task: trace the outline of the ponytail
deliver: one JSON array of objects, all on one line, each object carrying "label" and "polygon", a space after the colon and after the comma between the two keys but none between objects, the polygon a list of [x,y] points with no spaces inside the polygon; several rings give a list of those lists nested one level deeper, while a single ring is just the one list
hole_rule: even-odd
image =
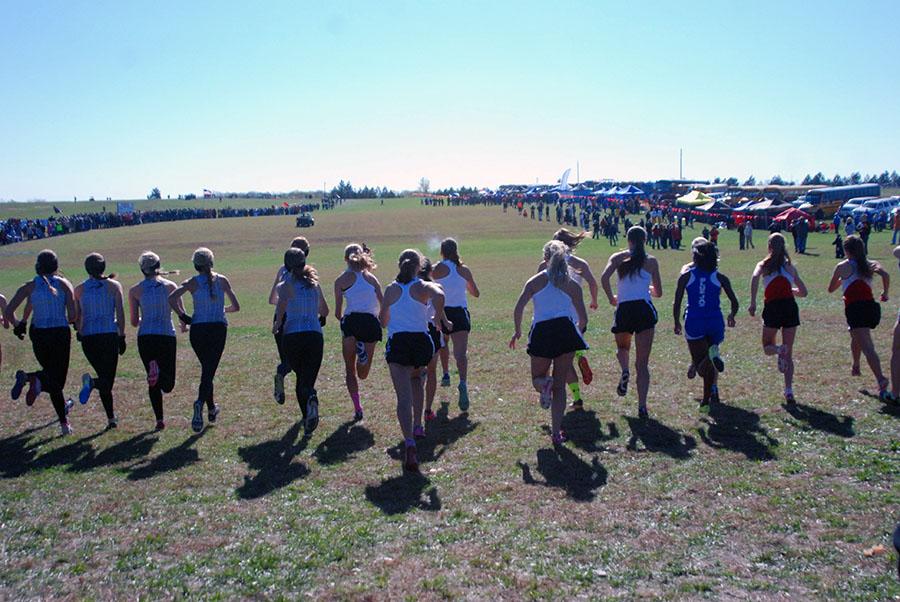
[{"label": "ponytail", "polygon": [[422,256],[419,251],[412,249],[407,249],[402,252],[398,261],[399,272],[396,278],[397,283],[406,284],[411,282],[416,278],[422,263]]},{"label": "ponytail", "polygon": [[769,275],[778,272],[782,267],[791,263],[786,247],[785,240],[782,234],[778,233],[772,233],[768,239],[768,255],[764,260],[762,266],[762,271],[764,275]]},{"label": "ponytail", "polygon": [[627,233],[627,241],[631,243],[630,256],[617,267],[617,274],[620,279],[637,274],[642,268],[647,258],[647,254],[645,249],[646,231],[639,226],[632,226]]},{"label": "ponytail", "polygon": [[306,255],[299,247],[292,247],[287,250],[284,255],[284,267],[294,278],[309,287],[314,287],[318,282],[318,277],[317,272],[313,267],[306,264]]},{"label": "ponytail", "polygon": [[858,235],[854,234],[845,238],[843,242],[844,249],[847,256],[855,261],[858,274],[864,278],[870,278],[874,272],[874,268],[872,263],[868,261],[865,246],[861,238]]},{"label": "ponytail", "polygon": [[85,258],[84,265],[87,274],[91,277],[98,280],[106,280],[115,278],[115,274],[105,275],[106,265],[105,258],[100,254],[95,252],[90,254]]},{"label": "ponytail", "polygon": [[440,253],[444,258],[453,262],[458,266],[462,263],[458,252],[458,244],[456,240],[452,238],[445,238],[440,244]]},{"label": "ponytail", "polygon": [[568,264],[566,258],[568,250],[567,246],[562,242],[557,240],[553,240],[545,244],[544,249],[544,255],[547,265],[546,269],[550,280],[555,287],[560,288],[564,285],[569,278],[568,269]]},{"label": "ponytail", "polygon": [[578,234],[571,232],[565,228],[561,228],[554,233],[553,240],[562,242],[566,247],[568,252],[574,250],[581,241],[587,236],[588,232],[582,232]]},{"label": "ponytail", "polygon": [[418,276],[421,280],[431,282],[432,280],[432,274],[433,266],[431,262],[427,257],[422,257],[422,264]]},{"label": "ponytail", "polygon": [[364,244],[360,245],[356,243],[352,243],[345,248],[344,257],[346,263],[353,269],[357,271],[374,271],[377,267],[372,256],[371,250]]},{"label": "ponytail", "polygon": [[214,264],[214,254],[210,249],[203,247],[196,249],[193,255],[192,260],[195,268],[199,273],[207,275],[207,284],[210,297],[215,299],[216,295],[214,284],[214,273],[211,271]]},{"label": "ponytail", "polygon": [[58,291],[52,285],[49,278],[58,271],[58,257],[54,251],[47,249],[40,252],[37,256],[35,266],[36,273],[44,282],[50,291],[54,296],[58,296]]}]

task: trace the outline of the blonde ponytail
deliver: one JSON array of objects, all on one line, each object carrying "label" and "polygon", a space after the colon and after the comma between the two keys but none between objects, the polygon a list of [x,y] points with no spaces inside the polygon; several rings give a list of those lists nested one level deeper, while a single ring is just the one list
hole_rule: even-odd
[{"label": "blonde ponytail", "polygon": [[554,240],[545,244],[544,249],[544,256],[547,262],[547,268],[548,276],[555,287],[560,288],[564,285],[569,278],[568,271],[568,265],[566,257],[568,248],[562,241]]}]

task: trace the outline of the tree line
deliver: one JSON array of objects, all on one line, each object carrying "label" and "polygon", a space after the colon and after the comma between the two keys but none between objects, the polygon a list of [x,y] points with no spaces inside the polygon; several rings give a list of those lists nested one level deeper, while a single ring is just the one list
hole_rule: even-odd
[{"label": "tree line", "polygon": [[330,195],[332,198],[338,196],[343,199],[361,199],[384,198],[395,198],[399,195],[395,192],[385,187],[372,187],[366,186],[360,189],[354,189],[350,182],[344,182],[342,179],[339,184],[332,188]]},{"label": "tree line", "polygon": [[[886,170],[880,174],[869,174],[863,175],[859,172],[854,172],[845,177],[838,174],[829,179],[821,171],[813,175],[807,174],[799,184],[803,185],[826,185],[833,186],[854,185],[868,183],[874,183],[886,187],[900,188],[900,174],[895,170],[890,173]],[[769,185],[796,185],[796,181],[786,181],[778,174],[767,181],[763,180],[757,181],[755,177],[752,175],[742,183],[735,177],[723,178],[715,178],[713,184],[725,184],[729,186],[751,186],[768,184]]]}]

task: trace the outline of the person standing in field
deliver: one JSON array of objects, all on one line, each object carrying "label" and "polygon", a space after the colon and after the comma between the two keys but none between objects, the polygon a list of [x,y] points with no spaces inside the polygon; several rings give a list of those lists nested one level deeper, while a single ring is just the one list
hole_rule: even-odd
[{"label": "person standing in field", "polygon": [[282,345],[290,367],[296,374],[296,394],[304,425],[305,434],[310,435],[317,427],[320,415],[319,403],[315,386],[323,357],[324,341],[322,331],[329,309],[318,282],[318,276],[314,268],[306,263],[306,256],[300,248],[289,248],[284,255],[284,266],[289,275],[277,287],[276,319],[273,325],[273,333],[283,324],[283,336]]},{"label": "person standing in field", "polygon": [[882,372],[880,360],[872,340],[871,331],[879,325],[881,317],[881,307],[874,299],[872,287],[873,276],[878,275],[882,279],[883,291],[880,298],[882,302],[887,302],[890,282],[889,275],[878,262],[868,260],[864,243],[858,235],[850,235],[844,239],[844,250],[847,258],[836,265],[828,286],[829,293],[842,289],[845,306],[845,316],[850,334],[852,359],[851,376],[860,376],[860,356],[864,355],[876,379],[880,398],[884,400],[890,399],[889,382]]},{"label": "person standing in field", "polygon": [[89,278],[77,286],[74,291],[76,310],[76,329],[85,356],[96,372],[96,378],[85,372],[82,377],[82,387],[79,397],[80,404],[86,404],[93,389],[97,389],[107,418],[107,429],[117,428],[112,392],[118,365],[118,356],[124,354],[126,349],[123,295],[121,284],[114,279],[115,274],[105,275],[106,261],[100,253],[91,253],[86,257],[84,265]]},{"label": "person standing in field", "polygon": [[[590,308],[595,311],[598,307],[598,284],[587,261],[574,255],[575,248],[586,237],[587,231],[577,235],[562,227],[555,232],[552,240],[561,241],[566,247],[566,261],[569,272],[569,278],[580,286],[587,282],[590,296]],[[578,374],[574,367],[567,377],[568,386],[574,398],[570,409],[577,410],[583,409],[583,401],[579,384]],[[588,385],[592,382],[593,374],[588,360],[583,349],[575,352],[575,359],[584,384]],[[545,258],[538,267],[538,274],[547,268],[550,249],[545,247]]]},{"label": "person standing in field", "polygon": [[718,250],[711,241],[695,239],[692,245],[692,263],[685,265],[678,280],[673,305],[674,331],[676,335],[682,335],[681,304],[686,293],[688,300],[684,315],[684,334],[692,360],[689,378],[696,372],[703,377],[703,391],[701,406],[719,403],[719,394],[717,380],[718,375],[725,367],[718,348],[725,338],[725,321],[720,306],[720,295],[723,290],[729,299],[732,308],[726,320],[729,327],[735,327],[735,318],[739,305],[729,279],[718,271]]},{"label": "person standing in field", "polygon": [[340,323],[343,336],[342,351],[345,367],[345,381],[354,409],[354,420],[363,420],[363,408],[360,401],[359,388],[359,381],[367,378],[371,368],[376,343],[382,341],[382,331],[378,318],[383,297],[380,283],[373,273],[377,266],[369,249],[363,244],[352,243],[345,248],[344,257],[347,268],[334,282],[335,307],[335,317]]},{"label": "person standing in field", "polygon": [[[208,411],[208,421],[212,424],[216,422],[220,410],[214,399],[214,379],[227,340],[227,324],[226,313],[234,313],[240,310],[239,302],[227,278],[223,275],[213,271],[214,255],[208,248],[200,247],[193,253],[192,260],[197,275],[183,282],[169,297],[170,306],[177,311],[180,298],[186,293],[192,294],[193,314],[189,318],[183,310],[179,314],[179,319],[190,326],[190,343],[201,365],[201,376],[197,399],[193,405],[192,430],[199,433],[204,427],[202,411],[205,403]],[[229,299],[229,306],[224,306],[225,297]]]},{"label": "person standing in field", "polygon": [[[283,324],[276,324],[277,328],[273,328],[273,334],[278,352],[279,360],[274,380],[274,390],[273,395],[276,402],[282,405],[285,401],[284,386],[284,378],[291,370],[289,363],[284,353],[282,345],[282,336]],[[275,306],[277,303],[277,286],[289,276],[289,273],[283,265],[279,267],[276,275],[275,280],[270,290],[269,299],[269,304]],[[305,237],[299,236],[293,239],[291,243],[291,248],[297,248],[303,251],[304,255],[308,258],[310,250],[310,246],[308,241]]]},{"label": "person standing in field", "polygon": [[398,261],[399,272],[395,280],[385,290],[379,318],[382,326],[389,330],[385,356],[397,398],[397,416],[404,440],[403,467],[411,473],[419,470],[414,429],[415,417],[421,415],[424,402],[424,386],[422,370],[430,363],[435,353],[434,344],[428,329],[430,303],[446,331],[452,332],[454,327],[445,312],[445,297],[441,288],[433,283],[421,281],[418,277],[423,261],[421,253],[413,248],[402,251]]},{"label": "person standing in field", "polygon": [[745,242],[745,247],[748,249],[755,249],[753,241],[753,235],[752,218],[747,218],[742,225],[743,229]]},{"label": "person standing in field", "polygon": [[[899,312],[894,327],[892,337],[892,350],[890,367],[891,369],[891,390],[890,401],[897,402],[900,398],[900,314]],[[893,253],[894,258],[900,263],[900,246],[894,248]]]},{"label": "person standing in field", "polygon": [[560,241],[553,240],[545,244],[543,254],[547,257],[545,269],[532,277],[527,281],[516,303],[513,315],[514,333],[509,343],[510,349],[514,349],[522,334],[521,327],[524,310],[529,301],[533,301],[534,313],[528,341],[527,352],[531,359],[532,386],[540,393],[541,408],[551,409],[551,439],[554,445],[562,445],[566,440],[566,435],[561,426],[566,404],[566,382],[573,369],[573,361],[576,351],[589,349],[582,336],[587,327],[587,312],[584,305],[582,288],[570,276],[567,260],[567,246]]},{"label": "person standing in field", "polygon": [[59,421],[61,435],[67,435],[73,432],[67,416],[73,402],[65,398],[63,392],[69,368],[71,343],[70,323],[75,323],[76,311],[73,287],[69,281],[58,274],[59,262],[56,253],[51,250],[43,250],[37,256],[35,266],[36,277],[19,288],[9,302],[4,312],[4,321],[13,325],[15,331],[24,333],[26,320],[18,321],[14,313],[23,302],[27,302],[32,310],[32,321],[29,333],[35,358],[42,370],[28,373],[22,370],[17,370],[11,396],[14,401],[19,398],[25,385],[30,385],[26,395],[26,405],[31,406],[42,391],[48,392]]},{"label": "person standing in field", "polygon": [[[638,414],[640,418],[648,418],[647,397],[650,383],[649,360],[658,317],[651,297],[662,297],[662,285],[657,258],[647,254],[645,249],[646,231],[638,226],[633,226],[627,233],[628,249],[611,255],[601,276],[601,284],[611,306],[616,307],[612,329],[618,350],[616,354],[622,372],[617,389],[618,396],[626,396],[629,379],[630,350],[633,337],[635,348],[635,361],[638,401]],[[617,275],[618,294],[614,296],[610,282],[613,272]]]},{"label": "person standing in field", "polygon": [[892,242],[892,246],[897,244],[898,235],[900,235],[900,210],[895,210],[891,217],[893,227]]},{"label": "person standing in field", "polygon": [[[773,233],[768,238],[768,256],[757,264],[752,276],[750,290],[751,297],[748,312],[751,317],[756,315],[756,302],[761,278],[764,289],[762,344],[764,353],[769,356],[776,355],[778,370],[784,375],[784,399],[787,404],[795,404],[795,399],[792,387],[794,371],[793,348],[797,328],[800,324],[799,311],[795,297],[806,297],[807,289],[796,268],[792,263],[786,249],[786,241],[781,233]],[[779,329],[783,340],[780,345],[776,342]]]},{"label": "person standing in field", "polygon": [[[169,295],[177,289],[177,284],[163,277],[173,272],[161,272],[160,257],[152,251],[146,251],[139,257],[139,266],[144,278],[128,291],[131,325],[137,329],[138,352],[147,374],[148,393],[156,421],[156,431],[165,429],[163,395],[171,392],[175,386],[177,338],[172,318],[172,308],[169,304]],[[176,301],[175,312],[180,316],[186,314],[181,298]],[[187,332],[187,324],[181,323],[181,332]]]},{"label": "person standing in field", "polygon": [[[438,318],[433,304],[430,300],[427,305],[428,325],[428,330],[433,342],[435,352],[427,367],[426,374],[424,416],[424,422],[430,422],[435,420],[436,416],[432,409],[437,387],[437,381],[436,372],[440,349],[444,347],[445,343]],[[423,262],[418,276],[422,281],[432,283],[432,275],[433,267],[431,262],[427,257],[423,257]],[[419,439],[424,437],[424,430],[422,426],[422,416],[416,413],[414,427],[414,438]]]},{"label": "person standing in field", "polygon": [[470,315],[467,306],[467,294],[478,297],[480,293],[470,269],[462,263],[459,254],[457,241],[452,238],[445,238],[440,245],[441,261],[434,269],[432,275],[435,282],[441,286],[446,302],[446,316],[453,325],[453,329],[444,333],[449,336],[449,344],[440,351],[443,370],[442,386],[450,386],[449,367],[449,349],[451,345],[459,376],[458,393],[458,404],[461,412],[469,412],[469,399],[467,385],[467,374],[468,370],[467,351],[469,333],[471,329]]}]

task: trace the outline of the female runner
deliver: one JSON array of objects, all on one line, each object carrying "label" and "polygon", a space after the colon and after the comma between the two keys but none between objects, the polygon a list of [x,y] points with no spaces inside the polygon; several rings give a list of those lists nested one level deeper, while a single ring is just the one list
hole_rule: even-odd
[{"label": "female runner", "polygon": [[389,330],[385,353],[397,399],[397,416],[404,439],[404,469],[411,472],[418,472],[418,464],[414,426],[414,416],[421,415],[424,399],[422,369],[430,363],[435,353],[434,344],[428,333],[428,303],[431,303],[444,328],[452,332],[454,326],[447,318],[444,307],[444,295],[441,289],[433,283],[424,282],[417,277],[422,265],[422,256],[416,249],[406,249],[399,257],[399,272],[395,280],[385,290],[380,316],[381,325]]},{"label": "female runner", "polygon": [[[194,403],[192,425],[194,432],[202,431],[204,423],[202,413],[204,402],[208,409],[208,421],[215,424],[219,413],[219,407],[214,401],[214,388],[213,381],[224,349],[227,336],[227,326],[226,313],[234,313],[240,310],[240,305],[227,278],[223,275],[212,271],[215,256],[208,248],[200,247],[193,253],[192,261],[198,275],[184,281],[169,297],[170,306],[177,311],[179,299],[187,292],[191,293],[193,304],[193,315],[188,317],[184,311],[179,312],[179,319],[184,323],[190,325],[190,339],[191,345],[201,364],[201,378],[199,386],[198,398]],[[224,301],[227,295],[230,305],[226,308]]]},{"label": "female runner", "polygon": [[441,386],[450,386],[449,369],[449,348],[451,344],[459,376],[458,390],[459,394],[458,403],[460,411],[467,412],[469,408],[469,400],[467,388],[467,352],[468,338],[471,327],[470,316],[467,307],[467,293],[477,298],[480,294],[470,269],[462,263],[458,251],[458,242],[451,237],[441,241],[440,250],[442,260],[433,270],[434,281],[442,287],[446,300],[446,316],[453,325],[453,330],[445,333],[449,338],[449,342],[440,352],[444,373]]},{"label": "female runner", "polygon": [[[651,299],[652,295],[658,298],[662,296],[662,285],[657,258],[647,254],[645,249],[646,231],[639,226],[632,226],[627,233],[628,250],[615,253],[610,257],[601,277],[601,284],[610,304],[615,307],[614,322],[611,330],[615,337],[618,359],[622,374],[616,391],[619,396],[625,396],[628,387],[631,341],[634,336],[636,376],[638,397],[638,414],[640,418],[648,418],[648,412],[646,403],[650,380],[649,361],[657,320],[657,313]],[[613,272],[617,274],[618,295],[613,294],[610,281]]]},{"label": "female runner", "polygon": [[380,283],[372,272],[377,268],[369,249],[364,245],[354,243],[345,247],[344,258],[347,268],[334,282],[335,307],[335,317],[340,323],[343,336],[342,351],[345,367],[345,382],[354,407],[354,420],[363,420],[363,409],[360,400],[358,380],[365,380],[369,373],[376,343],[382,340],[382,332],[378,317],[383,297]]},{"label": "female runner", "polygon": [[828,288],[829,293],[842,287],[846,319],[851,338],[851,350],[853,359],[852,374],[859,375],[860,354],[864,355],[877,381],[879,396],[882,400],[890,400],[889,383],[882,372],[879,357],[872,342],[871,330],[879,326],[881,315],[881,307],[874,299],[872,288],[872,279],[876,274],[881,277],[883,289],[880,299],[885,303],[888,299],[890,277],[878,262],[867,260],[865,245],[859,236],[854,234],[846,237],[843,243],[846,259],[838,263],[834,269]]},{"label": "female runner", "polygon": [[[756,302],[760,279],[763,279],[764,293],[762,346],[766,355],[776,355],[778,370],[784,374],[784,397],[787,404],[795,403],[792,385],[795,366],[792,353],[797,328],[800,324],[798,307],[794,296],[806,297],[807,289],[796,268],[792,263],[786,249],[784,237],[779,233],[772,233],[768,239],[768,256],[757,264],[751,279],[751,297],[748,313],[754,317],[756,313]],[[782,343],[778,346],[776,339],[779,329],[782,334]]]},{"label": "female runner", "polygon": [[[436,370],[440,351],[444,345],[443,336],[439,325],[436,320],[437,316],[433,305],[430,301],[427,305],[428,323],[428,330],[433,342],[435,352],[427,367],[426,373],[425,396],[424,421],[429,422],[435,420],[436,416],[432,409],[437,386]],[[423,258],[423,263],[418,277],[425,282],[433,282],[432,277],[433,266],[429,258]],[[416,439],[424,438],[425,434],[422,424],[423,415],[415,414],[414,435]]]},{"label": "female runner", "polygon": [[9,302],[4,313],[4,319],[18,331],[24,332],[26,320],[18,321],[14,314],[22,303],[27,301],[32,309],[32,321],[29,333],[35,357],[41,367],[39,371],[27,373],[19,369],[15,375],[15,383],[10,395],[14,401],[18,399],[26,383],[30,386],[26,396],[26,405],[31,406],[42,391],[48,392],[59,421],[61,434],[67,435],[73,432],[67,416],[73,402],[65,398],[63,392],[69,368],[71,341],[69,326],[77,318],[72,284],[58,273],[58,256],[51,250],[43,250],[37,255],[35,267],[36,277],[19,288]]},{"label": "female runner", "polygon": [[[274,380],[274,398],[277,403],[284,404],[285,400],[284,387],[284,378],[291,370],[290,366],[283,352],[282,344],[283,324],[277,324],[273,330],[273,334],[279,357],[279,363],[276,368],[276,372]],[[270,290],[269,299],[269,304],[274,306],[277,305],[277,286],[286,279],[289,274],[282,264],[278,269],[274,282]],[[310,247],[308,240],[305,237],[299,236],[293,239],[291,243],[291,248],[297,248],[304,252],[305,257],[309,257]]]},{"label": "female runner", "polygon": [[89,278],[76,287],[74,293],[76,308],[76,328],[85,356],[98,375],[93,379],[87,372],[82,377],[82,387],[79,397],[80,404],[86,404],[93,389],[97,389],[108,421],[107,428],[112,430],[118,426],[114,411],[112,390],[117,372],[118,356],[124,354],[126,347],[122,285],[114,279],[115,274],[105,275],[106,265],[105,259],[98,253],[91,253],[86,257],[84,265]]},{"label": "female runner", "polygon": [[513,315],[515,331],[509,343],[509,348],[514,349],[517,341],[522,336],[521,325],[525,307],[530,299],[534,305],[534,314],[530,331],[527,352],[531,359],[531,371],[533,387],[540,393],[541,407],[551,410],[551,438],[555,446],[566,442],[565,432],[561,429],[562,419],[565,412],[566,381],[573,368],[573,359],[576,351],[589,348],[580,334],[587,328],[587,316],[581,287],[570,278],[566,257],[566,245],[559,241],[549,241],[544,248],[544,256],[548,257],[546,269],[530,278],[525,285],[517,301]]},{"label": "female runner", "polygon": [[[900,397],[900,313],[898,313],[897,321],[895,323],[892,340],[891,371],[891,395],[887,400],[896,403]],[[894,258],[900,263],[900,246],[894,248],[893,253]],[[900,565],[897,570],[900,571]],[[896,533],[900,533],[899,529]]]}]

